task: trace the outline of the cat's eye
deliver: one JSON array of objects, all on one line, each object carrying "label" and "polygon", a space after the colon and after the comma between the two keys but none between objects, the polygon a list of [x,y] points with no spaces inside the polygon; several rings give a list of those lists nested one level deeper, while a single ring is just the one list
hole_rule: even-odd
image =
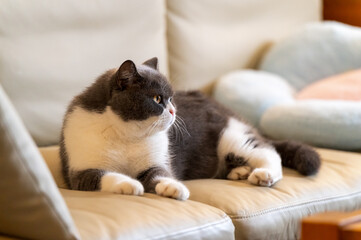
[{"label": "cat's eye", "polygon": [[169,102],[172,102],[173,98],[171,96],[169,99]]},{"label": "cat's eye", "polygon": [[155,95],[153,99],[156,103],[160,104],[160,103],[162,99],[160,95],[156,95],[156,97]]}]

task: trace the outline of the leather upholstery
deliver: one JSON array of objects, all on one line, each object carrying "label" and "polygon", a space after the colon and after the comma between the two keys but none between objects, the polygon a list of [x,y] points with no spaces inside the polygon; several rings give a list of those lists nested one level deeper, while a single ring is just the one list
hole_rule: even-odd
[{"label": "leather upholstery", "polygon": [[[271,188],[255,186],[245,181],[237,181],[210,179],[194,180],[184,182],[191,191],[190,200],[184,203],[175,201],[171,202],[175,212],[169,215],[178,215],[175,209],[181,206],[194,207],[193,201],[202,203],[195,212],[194,218],[205,212],[210,212],[206,205],[215,207],[226,213],[232,220],[235,227],[235,233],[236,239],[299,239],[301,218],[315,213],[326,211],[351,211],[361,208],[361,192],[360,188],[361,182],[361,154],[324,149],[317,149],[322,159],[322,165],[319,173],[315,176],[305,177],[290,169],[284,168],[284,179]],[[121,209],[133,209],[133,214],[145,214],[142,206],[136,207],[132,201],[157,206],[164,206],[170,199],[163,199],[151,194],[146,194],[146,197],[133,197],[108,195],[107,197],[99,193],[72,193],[72,191],[61,191],[69,207],[76,224],[81,224],[85,227],[88,223],[84,219],[75,217],[73,206],[80,206],[70,204],[72,199],[76,197],[83,200],[74,200],[82,203],[81,206],[88,215],[99,214],[99,211],[92,213],[92,209],[99,209],[91,204],[98,204],[95,198],[100,199],[115,198],[126,202]],[[59,158],[57,154],[58,147],[41,148],[40,149],[58,183],[62,184],[61,174],[57,164]],[[99,231],[107,231],[111,232],[114,230],[105,230],[114,226],[106,221],[97,221]],[[111,215],[119,212],[110,210],[114,204],[109,201],[108,217],[118,219],[119,224],[124,220]],[[171,223],[167,218],[158,218],[160,225]],[[231,230],[226,223],[221,223],[219,227],[228,226],[225,237]],[[150,210],[146,213],[149,217],[159,210],[155,207],[154,212]],[[148,202],[149,198],[159,201],[157,202]],[[147,217],[143,215],[140,220]],[[132,223],[139,221],[133,219]],[[202,215],[207,218],[206,214]]]},{"label": "leather upholstery", "polygon": [[222,210],[230,216],[236,228],[235,234],[237,239],[300,239],[300,221],[303,217],[320,212],[329,211],[351,211],[361,208],[361,154],[344,152],[334,150],[318,149],[322,159],[322,165],[319,173],[315,176],[309,177],[305,177],[290,169],[284,168],[284,178],[271,188],[267,188],[254,186],[245,181],[209,180],[201,180],[191,181],[187,183],[191,193],[190,199],[216,207]]},{"label": "leather upholstery", "polygon": [[223,240],[234,239],[234,227],[229,217],[222,211],[218,209],[207,205],[192,201],[181,201],[160,197],[153,194],[146,194],[143,196],[129,196],[107,193],[73,191],[62,189],[60,190],[68,206],[82,239],[96,240],[101,239],[162,239],[166,240],[171,239],[216,239]]}]

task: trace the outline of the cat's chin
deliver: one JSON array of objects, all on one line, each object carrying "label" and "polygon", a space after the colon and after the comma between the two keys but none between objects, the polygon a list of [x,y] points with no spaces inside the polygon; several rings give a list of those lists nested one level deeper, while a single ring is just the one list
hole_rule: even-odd
[{"label": "cat's chin", "polygon": [[169,117],[161,117],[152,123],[148,128],[148,136],[150,136],[166,131],[173,125],[175,121],[175,117],[173,116]]},{"label": "cat's chin", "polygon": [[163,127],[160,127],[159,132],[167,131],[174,123],[175,122],[175,118],[172,118],[169,122],[164,124]]}]

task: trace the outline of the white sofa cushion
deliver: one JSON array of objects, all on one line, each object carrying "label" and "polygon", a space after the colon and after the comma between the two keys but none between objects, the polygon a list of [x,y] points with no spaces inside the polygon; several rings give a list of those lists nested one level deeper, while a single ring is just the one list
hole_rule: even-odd
[{"label": "white sofa cushion", "polygon": [[78,234],[69,212],[59,192],[45,163],[38,150],[2,88],[0,87],[0,188],[0,233],[15,237],[27,239],[78,239]]},{"label": "white sofa cushion", "polygon": [[[361,154],[324,149],[317,149],[322,159],[322,165],[319,173],[312,177],[305,177],[290,169],[284,167],[284,179],[271,188],[261,187],[252,185],[245,181],[236,181],[212,179],[194,180],[184,182],[191,191],[190,199],[199,202],[221,209],[231,218],[235,227],[235,233],[236,239],[300,239],[300,224],[301,218],[315,213],[329,211],[351,211],[361,208]],[[54,175],[59,186],[64,186],[59,162],[58,147],[39,148]],[[79,221],[73,213],[73,206],[69,205],[76,222]],[[83,196],[87,198],[87,192],[77,197]],[[147,197],[157,197],[147,193]],[[69,194],[65,196],[65,199],[73,195]],[[142,199],[140,196],[133,199]]]},{"label": "white sofa cushion", "polygon": [[207,205],[192,201],[181,201],[157,196],[153,194],[146,194],[143,196],[129,196],[109,193],[97,192],[84,192],[61,189],[61,192],[68,206],[81,235],[82,239],[92,240],[135,239],[152,239],[177,240],[175,239],[229,240],[234,239],[234,227],[231,220],[225,213],[218,209]]},{"label": "white sofa cushion", "polygon": [[98,192],[86,192],[67,190],[61,172],[61,167],[58,146],[44,147],[39,149],[53,175],[68,206],[82,239],[166,239],[216,239],[225,240],[234,238],[234,226],[230,218],[222,211],[216,208],[203,204],[191,201],[184,202],[157,196],[153,194],[146,194],[142,197],[136,196],[127,196],[123,195]]},{"label": "white sofa cushion", "polygon": [[320,19],[321,9],[321,0],[260,0],[256,1],[250,0],[233,1],[205,0],[167,0],[167,29],[169,56],[170,77],[176,89],[190,89],[203,88],[220,76],[232,70],[248,67],[254,67],[260,55],[271,41],[281,38],[305,23],[311,21],[316,21]]},{"label": "white sofa cushion", "polygon": [[159,59],[161,71],[167,73],[167,63],[165,29],[165,5],[164,0],[137,0],[108,1],[88,0],[50,0],[44,1],[2,0],[0,11],[0,81],[37,144],[46,145],[58,143],[63,115],[67,105],[75,94],[77,94],[93,81],[99,75],[110,68],[117,67],[126,59],[131,59],[139,63],[157,55]]},{"label": "white sofa cushion", "polygon": [[214,206],[226,212],[231,218],[236,228],[235,234],[237,239],[286,239],[293,240],[300,239],[300,222],[302,218],[319,212],[334,211],[351,211],[361,208],[361,154],[343,152],[334,150],[318,149],[322,159],[322,165],[319,173],[312,177],[304,177],[292,170],[284,168],[284,178],[271,188],[252,186],[246,181],[208,180],[200,180],[190,181],[186,183],[191,193],[190,199]]}]

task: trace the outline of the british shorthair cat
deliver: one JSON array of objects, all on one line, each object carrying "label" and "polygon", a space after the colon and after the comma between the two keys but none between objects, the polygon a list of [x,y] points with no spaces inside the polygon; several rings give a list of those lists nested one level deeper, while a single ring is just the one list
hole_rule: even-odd
[{"label": "british shorthair cat", "polygon": [[142,195],[144,191],[181,200],[189,199],[189,191],[181,180],[208,178],[225,178],[233,180],[248,180],[251,184],[269,187],[282,179],[282,165],[296,170],[304,175],[316,174],[320,166],[319,156],[313,149],[300,143],[289,141],[272,141],[264,138],[257,131],[234,113],[197,91],[184,92],[180,91],[174,92],[166,77],[159,72],[157,58],[153,58],[138,66],[128,59],[119,68],[110,70],[103,74],[89,87],[72,100],[65,115],[61,137],[60,150],[64,178],[69,188],[86,191],[101,191],[133,195]]}]

